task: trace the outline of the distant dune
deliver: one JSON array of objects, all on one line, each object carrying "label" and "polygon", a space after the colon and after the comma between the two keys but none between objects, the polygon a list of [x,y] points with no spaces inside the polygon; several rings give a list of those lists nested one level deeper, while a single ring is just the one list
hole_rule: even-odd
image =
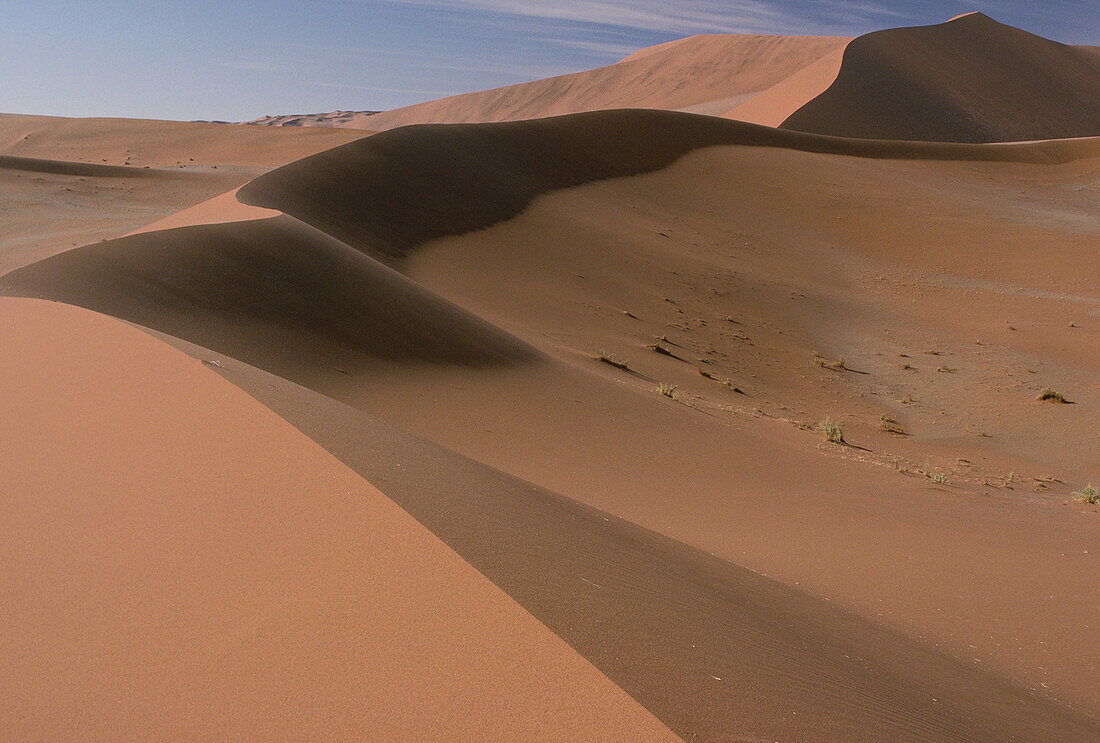
[{"label": "distant dune", "polygon": [[725,113],[746,99],[770,87],[847,43],[848,38],[745,35],[699,35],[640,51],[617,63],[598,69],[447,98],[375,114],[346,117],[332,125],[327,116],[290,117],[287,122],[296,125],[348,126],[378,131],[410,124],[488,122],[535,118],[611,108],[655,108],[713,114]]},{"label": "distant dune", "polygon": [[290,127],[301,127],[305,126],[320,127],[332,127],[346,125],[362,124],[365,117],[369,117],[379,112],[373,111],[336,111],[326,113],[308,114],[268,115],[244,123],[261,126]]},{"label": "distant dune", "polygon": [[918,141],[977,142],[1019,141],[1100,135],[1100,114],[1093,102],[1100,93],[1100,52],[1097,47],[1063,45],[996,22],[981,13],[971,13],[938,25],[881,31],[857,38],[737,35],[698,35],[643,49],[608,67],[489,90],[458,95],[381,113],[340,111],[326,114],[267,116],[249,123],[285,126],[352,127],[379,131],[412,124],[499,122],[614,108],[653,108],[715,115],[775,127],[845,137]]},{"label": "distant dune", "polygon": [[783,122],[783,128],[849,137],[912,140],[972,142],[1018,141],[1100,135],[1100,62],[1094,53],[1054,42],[996,22],[977,12],[934,26],[886,30],[860,37],[848,45],[838,77],[830,87]]}]

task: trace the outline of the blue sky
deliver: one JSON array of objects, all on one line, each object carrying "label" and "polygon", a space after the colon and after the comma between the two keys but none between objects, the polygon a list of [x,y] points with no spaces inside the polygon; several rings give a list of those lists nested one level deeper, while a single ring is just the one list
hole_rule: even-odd
[{"label": "blue sky", "polygon": [[940,22],[965,11],[981,10],[1001,21],[1067,43],[1100,43],[1100,18],[1094,0],[1001,0],[994,2],[939,0],[633,0],[177,0],[0,0],[0,111],[59,115],[244,120],[267,114],[392,108],[455,93],[483,89],[609,64],[642,47],[699,32],[795,33],[855,35],[882,28]]}]

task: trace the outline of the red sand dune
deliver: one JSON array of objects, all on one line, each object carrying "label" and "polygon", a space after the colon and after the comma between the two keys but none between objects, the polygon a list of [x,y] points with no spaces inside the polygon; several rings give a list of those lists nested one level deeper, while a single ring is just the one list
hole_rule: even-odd
[{"label": "red sand dune", "polygon": [[844,45],[847,38],[749,35],[699,35],[640,51],[615,64],[606,67],[485,91],[463,94],[375,114],[346,117],[332,125],[325,115],[292,118],[295,125],[347,126],[380,131],[410,124],[484,122],[517,120],[612,108],[653,108],[721,114]]},{"label": "red sand dune", "polygon": [[831,87],[783,121],[782,128],[848,137],[933,141],[980,142],[1036,140],[1100,135],[1100,63],[1095,56],[999,23],[980,13],[973,13],[940,25],[879,31],[856,39],[847,46],[839,75]]},{"label": "red sand dune", "polygon": [[[1095,115],[1094,49],[1057,45],[972,15],[938,26],[846,39],[702,36],[645,49],[608,68],[377,115],[382,129],[417,117],[500,119],[611,105],[691,109],[730,118],[657,110],[596,111],[530,121],[403,127],[368,137],[335,129],[0,117],[0,294],[0,498],[1,739],[328,738],[393,740],[1024,741],[1100,740],[1100,661],[1094,640],[1100,581],[1097,506],[1072,502],[1070,492],[1099,477],[1100,329],[1099,136],[1014,143],[903,141],[914,130],[948,132],[928,139],[1008,138],[1014,127],[1073,127]],[[829,127],[866,113],[865,100],[881,111],[882,140],[770,128],[793,114]],[[843,426],[844,443],[827,443],[816,425],[827,416]],[[1038,401],[1042,387],[1061,390],[1072,405]],[[847,89],[854,73],[882,89]],[[355,123],[342,111],[319,123]]]},{"label": "red sand dune", "polygon": [[980,13],[970,13],[940,25],[879,31],[859,38],[732,35],[699,35],[640,50],[618,63],[598,69],[489,90],[458,95],[381,113],[335,112],[328,114],[265,117],[257,123],[293,126],[344,126],[382,130],[412,124],[510,121],[613,108],[653,108],[719,115],[753,123],[845,137],[950,142],[1022,141],[1100,135],[1100,116],[1094,103],[1100,89],[1100,59],[1094,46],[1066,46],[999,23]]},{"label": "red sand dune", "polygon": [[0,503],[0,551],[3,555],[0,726],[4,740],[271,739],[484,740],[676,740],[675,736],[584,659],[386,497],[277,416],[203,365],[128,325],[72,307],[29,300],[0,300],[0,375],[6,388],[0,404],[5,496]]},{"label": "red sand dune", "polygon": [[[1100,698],[1088,645],[1100,545],[1083,516],[1048,499],[991,502],[972,493],[1007,471],[1077,480],[1100,442],[1086,425],[1096,400],[1085,371],[1096,363],[1092,325],[1069,327],[1062,313],[1092,301],[1091,191],[1076,189],[1094,174],[1100,139],[990,146],[844,140],[673,112],[625,110],[519,123],[413,128],[383,133],[272,171],[240,191],[241,199],[288,215],[147,232],[61,254],[3,276],[3,292],[79,303],[195,343],[237,381],[376,483],[678,734],[716,740],[731,735],[851,741],[888,729],[892,740],[1091,740]],[[1045,407],[1010,382],[1037,353],[1045,374],[1073,383],[1077,406]],[[1013,255],[996,276],[1005,286],[1026,289],[1050,258],[1083,267],[1028,298],[984,286],[986,255]],[[559,546],[500,561],[487,518],[493,501],[523,503],[492,521],[501,539]],[[855,447],[830,449],[796,425],[839,414]],[[899,458],[949,472],[947,489],[897,470]],[[569,532],[565,523],[609,524],[618,516],[644,529]],[[878,429],[879,415],[900,417],[912,435],[903,440]],[[995,439],[965,438],[969,404]],[[1008,307],[1028,331],[1014,335],[990,321]],[[631,359],[627,372],[594,361],[600,347]],[[663,640],[697,645],[707,626],[706,653],[662,651]],[[938,373],[916,355],[932,349],[939,365],[967,363],[964,372]],[[653,393],[658,380],[680,385],[677,402]],[[433,483],[468,494],[444,507]],[[848,365],[830,369],[817,351],[845,353]],[[844,656],[863,660],[856,668],[829,662]],[[966,283],[961,301],[945,278]],[[661,335],[665,355],[645,350]],[[903,349],[917,372],[896,363]],[[919,232],[924,248],[901,242]],[[920,406],[897,401],[911,390]],[[979,332],[997,343],[973,345]]]},{"label": "red sand dune", "polygon": [[766,90],[746,100],[722,115],[729,118],[773,127],[777,127],[797,110],[816,97],[833,84],[841,68],[844,52],[842,48],[829,53]]}]

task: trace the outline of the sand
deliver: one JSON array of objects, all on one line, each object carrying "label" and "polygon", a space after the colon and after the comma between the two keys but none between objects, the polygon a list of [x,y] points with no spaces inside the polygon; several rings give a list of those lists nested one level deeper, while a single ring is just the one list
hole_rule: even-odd
[{"label": "sand", "polygon": [[0,720],[7,740],[374,738],[378,739],[675,740],[668,730],[564,643],[382,494],[272,413],[199,362],[122,323],[76,308],[32,300],[0,301],[4,395],[1,403],[6,498],[2,501],[4,674]]},{"label": "sand", "polygon": [[235,188],[274,167],[362,136],[361,132],[325,132],[315,130],[260,132],[233,126],[197,123],[111,119],[75,119],[0,114],[0,205],[6,216],[0,235],[0,273],[84,244],[120,236]]},{"label": "sand", "polygon": [[[389,111],[364,115],[341,116],[332,114],[288,117],[284,123],[295,126],[336,126],[380,131],[410,124],[508,121],[615,108],[652,108],[689,111],[718,115],[734,107],[738,101],[750,98],[845,45],[850,39],[835,37],[708,34],[699,35],[642,50],[617,63],[602,68],[478,92],[463,94]],[[259,123],[273,123],[270,117]]]},{"label": "sand", "polygon": [[[975,144],[979,131],[1016,139],[1012,126],[1062,125],[1080,118],[1072,106],[1046,116],[1091,57],[971,14],[938,27],[888,31],[889,61],[865,56],[878,35],[849,39],[696,36],[640,52],[593,73],[428,105],[414,113],[474,121],[626,104],[639,107],[525,121],[400,127],[364,138],[360,132],[305,128],[47,120],[54,139],[0,146],[0,174],[18,218],[0,227],[0,435],[9,488],[1,524],[7,675],[0,727],[26,739],[367,737],[375,740],[1093,741],[1100,737],[1100,656],[1092,649],[1100,577],[1096,507],[1071,494],[1100,476],[1099,137]],[[860,108],[866,91],[837,96],[854,64],[890,71],[889,85],[904,91],[936,44],[943,62],[977,64],[990,49],[1022,70],[982,62],[990,99],[945,76],[932,103],[903,115],[880,102],[882,140],[772,128],[795,115],[827,126]],[[980,126],[922,138],[895,126],[939,127],[951,111],[983,112]],[[996,79],[1006,68],[1028,93],[1008,107]],[[828,443],[816,425],[826,416],[843,426],[844,443]],[[1042,387],[1054,387],[1072,402],[1039,402]]]}]

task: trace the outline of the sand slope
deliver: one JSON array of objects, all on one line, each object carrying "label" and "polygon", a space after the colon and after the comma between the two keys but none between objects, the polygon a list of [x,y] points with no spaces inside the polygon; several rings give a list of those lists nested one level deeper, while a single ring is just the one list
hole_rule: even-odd
[{"label": "sand slope", "polygon": [[766,90],[739,104],[721,115],[729,118],[776,128],[799,109],[827,89],[834,83],[841,68],[844,52],[843,48],[829,53]]},{"label": "sand slope", "polygon": [[765,90],[848,42],[847,38],[749,35],[699,35],[640,51],[615,64],[593,70],[534,81],[486,91],[464,94],[380,113],[337,118],[334,124],[331,115],[289,117],[293,125],[348,126],[380,131],[410,124],[510,121],[613,108],[655,108],[719,114],[733,108],[739,101]]},{"label": "sand slope", "polygon": [[[261,400],[373,482],[687,740],[978,740],[1063,738],[1089,740],[1095,728],[1081,716],[1028,694],[968,662],[962,662],[804,593],[443,449],[381,420],[229,359],[217,370]],[[652,434],[651,410],[633,420]]]},{"label": "sand slope", "polygon": [[844,51],[844,60],[835,82],[824,92],[794,113],[782,124],[783,128],[849,137],[933,141],[980,142],[1032,140],[1100,135],[1100,64],[1095,56],[996,22],[976,12],[940,25],[879,31],[853,40]]},{"label": "sand slope", "polygon": [[36,301],[0,301],[0,372],[5,384],[0,410],[5,488],[0,504],[2,616],[0,722],[3,740],[235,739],[520,740],[676,740],[652,716],[378,491],[255,401],[195,361],[127,325],[82,310]]}]

